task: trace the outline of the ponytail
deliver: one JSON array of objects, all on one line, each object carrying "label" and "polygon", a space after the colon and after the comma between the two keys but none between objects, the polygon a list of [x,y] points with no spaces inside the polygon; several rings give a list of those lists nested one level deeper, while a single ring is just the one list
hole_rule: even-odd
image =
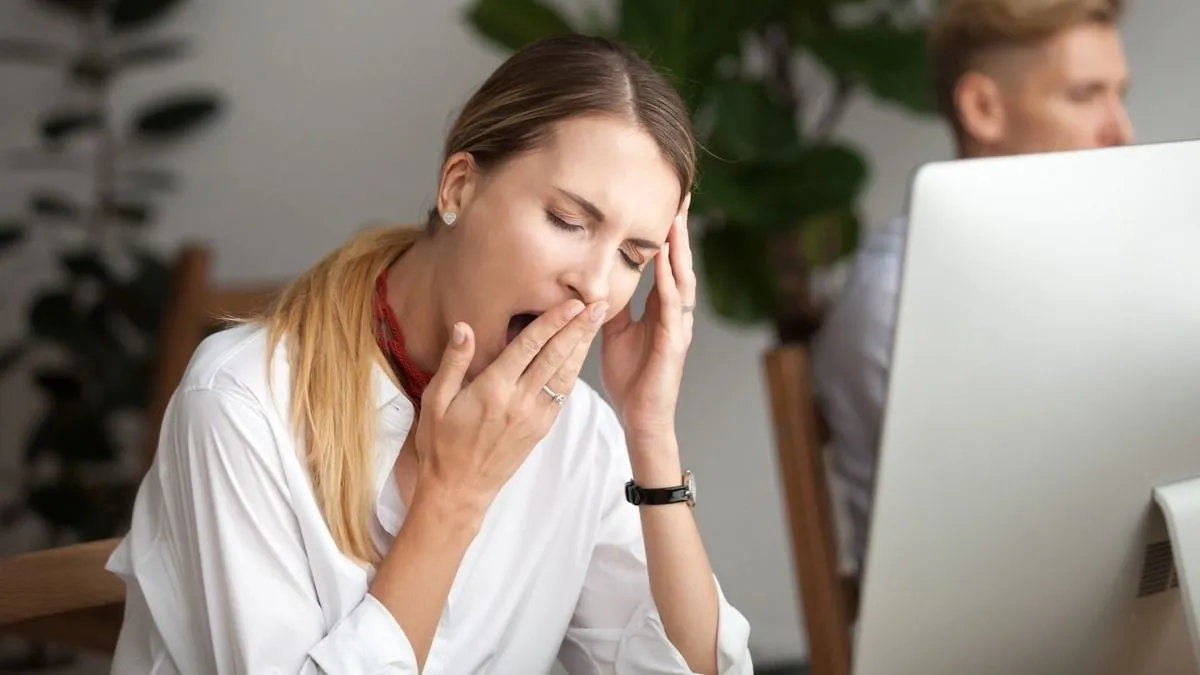
[{"label": "ponytail", "polygon": [[379,359],[371,301],[377,276],[424,235],[420,227],[373,227],[359,233],[288,285],[261,319],[268,329],[269,353],[285,340],[291,375],[290,415],[305,449],[305,458],[318,505],[337,546],[345,555],[361,563],[377,564],[382,557],[373,544],[368,525],[373,509],[374,414],[371,371]]}]

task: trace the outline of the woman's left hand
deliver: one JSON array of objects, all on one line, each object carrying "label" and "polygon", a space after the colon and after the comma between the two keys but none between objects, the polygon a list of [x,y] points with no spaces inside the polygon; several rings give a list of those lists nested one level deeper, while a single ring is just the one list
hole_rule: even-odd
[{"label": "woman's left hand", "polygon": [[682,378],[685,358],[692,339],[696,296],[696,280],[687,228],[690,199],[688,195],[673,223],[665,247],[654,257],[655,282],[641,317],[634,322],[628,305],[603,327],[602,364],[603,385],[623,424],[627,437],[651,440],[663,440],[674,435],[675,410]]}]

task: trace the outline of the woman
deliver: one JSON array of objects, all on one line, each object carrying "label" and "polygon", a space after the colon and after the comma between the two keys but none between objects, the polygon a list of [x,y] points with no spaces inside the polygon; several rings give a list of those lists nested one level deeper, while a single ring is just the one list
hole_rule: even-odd
[{"label": "woman", "polygon": [[[641,59],[603,40],[567,36],[541,42],[510,57],[471,98],[449,134],[433,212],[425,229],[384,228],[362,232],[293,282],[268,314],[205,340],[165,413],[157,458],[139,493],[131,531],[109,564],[128,584],[127,611],[113,673],[487,673],[522,675],[549,671],[557,657],[573,673],[751,673],[747,622],[724,598],[709,566],[691,510],[694,492],[681,464],[673,420],[686,349],[691,339],[696,284],[685,226],[695,155],[686,109],[672,88]],[[614,408],[576,377],[602,327],[603,383]],[[641,274],[653,262],[655,287],[640,320],[627,307]]]}]

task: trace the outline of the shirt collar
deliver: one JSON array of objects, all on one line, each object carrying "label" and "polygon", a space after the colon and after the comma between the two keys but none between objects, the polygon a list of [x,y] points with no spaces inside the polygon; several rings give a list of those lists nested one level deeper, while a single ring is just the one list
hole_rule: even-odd
[{"label": "shirt collar", "polygon": [[376,442],[373,467],[374,471],[374,501],[378,520],[384,531],[393,536],[398,529],[403,515],[403,506],[393,477],[394,467],[403,443],[415,420],[415,407],[386,371],[382,363],[376,362],[372,368],[372,377],[376,418]]},{"label": "shirt collar", "polygon": [[397,398],[403,399],[403,403],[411,405],[406,396],[387,372],[382,364],[377,359],[373,364],[371,373],[374,396],[374,408],[377,412],[396,402]]}]

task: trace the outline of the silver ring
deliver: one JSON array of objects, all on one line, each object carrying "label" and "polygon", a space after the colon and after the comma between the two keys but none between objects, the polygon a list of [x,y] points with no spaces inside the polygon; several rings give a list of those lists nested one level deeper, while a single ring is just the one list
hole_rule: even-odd
[{"label": "silver ring", "polygon": [[681,308],[682,313],[686,313],[691,312],[695,309],[695,304],[684,304]]},{"label": "silver ring", "polygon": [[566,401],[566,396],[550,389],[548,385],[543,385],[542,390],[544,392],[557,404],[561,406]]}]

